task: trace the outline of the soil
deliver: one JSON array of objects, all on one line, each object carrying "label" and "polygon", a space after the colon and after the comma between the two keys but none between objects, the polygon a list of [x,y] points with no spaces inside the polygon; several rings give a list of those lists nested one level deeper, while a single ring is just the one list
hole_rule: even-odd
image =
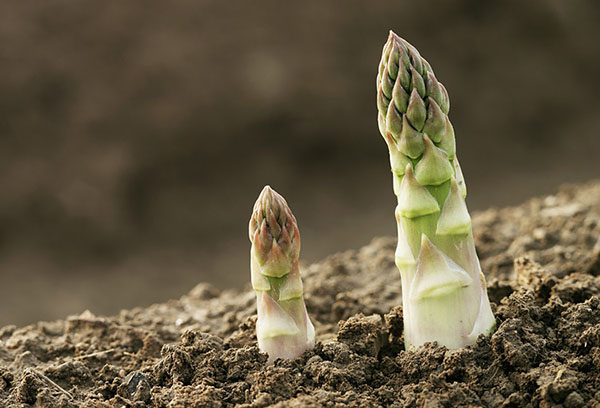
[{"label": "soil", "polygon": [[306,304],[317,331],[318,340],[315,348],[294,361],[277,360],[273,365],[266,365],[267,357],[257,349],[255,334],[255,302],[253,290],[220,290],[202,283],[180,299],[149,307],[122,311],[118,316],[102,317],[86,312],[63,320],[39,323],[20,328],[9,326],[0,329],[0,407],[219,407],[236,405],[250,407],[346,407],[447,407],[470,406],[509,407],[600,407],[600,182],[562,188],[556,195],[531,200],[520,206],[477,213],[473,218],[476,243],[488,279],[489,293],[499,328],[489,338],[480,337],[475,345],[458,350],[449,350],[428,344],[414,352],[403,350],[400,278],[393,262],[395,238],[377,238],[361,249],[332,255],[321,262],[303,268]]}]

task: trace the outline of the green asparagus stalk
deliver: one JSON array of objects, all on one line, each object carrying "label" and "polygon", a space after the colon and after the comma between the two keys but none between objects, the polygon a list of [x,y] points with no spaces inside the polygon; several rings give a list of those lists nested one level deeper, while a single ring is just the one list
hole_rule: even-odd
[{"label": "green asparagus stalk", "polygon": [[448,116],[450,105],[447,90],[436,78],[430,65],[412,45],[391,31],[388,40],[384,47],[377,78],[378,126],[389,148],[394,190],[398,200],[396,215],[398,230],[398,242],[395,260],[401,275],[403,304],[405,347],[411,350],[427,342],[436,342],[449,348],[459,348],[473,343],[480,334],[488,335],[495,328],[495,320],[490,307],[486,289],[486,283],[475,251],[470,218],[465,202],[466,190],[463,176],[456,155],[454,130]]},{"label": "green asparagus stalk", "polygon": [[257,337],[260,350],[268,354],[270,363],[279,358],[293,359],[314,346],[314,329],[307,312],[303,297],[303,288],[298,263],[300,248],[300,236],[296,220],[284,198],[266,185],[255,203],[249,226],[249,233],[251,244],[251,281],[257,296]]}]

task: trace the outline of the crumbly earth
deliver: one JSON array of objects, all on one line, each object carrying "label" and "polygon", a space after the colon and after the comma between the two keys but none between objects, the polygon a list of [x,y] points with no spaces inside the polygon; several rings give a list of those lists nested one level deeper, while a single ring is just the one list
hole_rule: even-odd
[{"label": "crumbly earth", "polygon": [[318,342],[315,349],[292,361],[279,360],[268,366],[266,356],[258,350],[255,337],[255,303],[253,290],[221,292],[203,283],[177,301],[124,311],[113,317],[99,317],[87,312],[56,322],[42,322],[22,328],[8,326],[0,329],[0,407],[223,407],[237,405],[247,407],[456,407],[467,406],[512,407],[600,407],[600,183],[566,187],[553,196],[531,200],[518,207],[486,211],[473,216],[475,236],[499,328],[488,338],[481,337],[475,345],[459,350],[449,350],[429,344],[413,352],[404,350],[399,277],[393,262],[395,238],[378,238],[360,250],[332,255],[321,262],[303,268],[306,303],[317,331]]}]

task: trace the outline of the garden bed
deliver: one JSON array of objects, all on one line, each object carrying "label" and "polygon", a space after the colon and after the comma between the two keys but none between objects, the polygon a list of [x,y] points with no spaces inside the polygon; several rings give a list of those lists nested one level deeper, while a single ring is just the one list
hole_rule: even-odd
[{"label": "garden bed", "polygon": [[304,407],[341,406],[455,407],[459,406],[522,407],[531,406],[600,407],[600,183],[563,187],[556,195],[533,199],[520,206],[477,213],[473,218],[473,230],[498,327],[490,338],[481,337],[475,345],[459,350],[448,350],[429,344],[411,353],[403,350],[400,278],[394,264],[395,238],[377,238],[361,249],[332,255],[319,263],[302,267],[306,303],[317,332],[317,346],[299,359],[266,365],[266,356],[258,350],[255,335],[255,293],[250,289],[220,291],[202,283],[181,299],[121,312],[118,316],[100,317],[88,312],[59,321],[39,323],[21,328],[9,326],[0,329],[0,406],[85,407],[153,407],[289,406]]}]

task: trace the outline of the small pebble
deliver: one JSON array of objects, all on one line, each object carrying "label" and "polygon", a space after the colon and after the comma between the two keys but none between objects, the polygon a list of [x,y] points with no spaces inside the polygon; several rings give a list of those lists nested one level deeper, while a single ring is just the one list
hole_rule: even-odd
[{"label": "small pebble", "polygon": [[564,404],[565,408],[577,408],[583,406],[585,402],[583,398],[578,392],[574,391],[569,394],[565,400]]}]

